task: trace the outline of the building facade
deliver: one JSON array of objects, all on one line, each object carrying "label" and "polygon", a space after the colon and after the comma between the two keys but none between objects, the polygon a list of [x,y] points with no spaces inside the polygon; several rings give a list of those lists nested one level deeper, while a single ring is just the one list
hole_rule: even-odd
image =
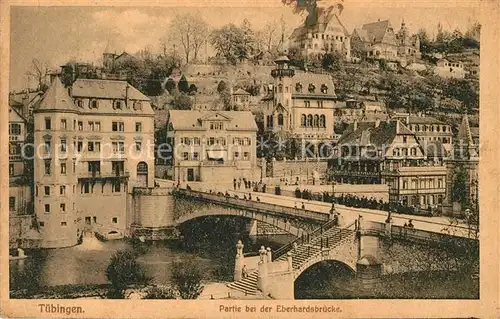
[{"label": "building facade", "polygon": [[124,236],[131,222],[130,195],[134,186],[154,187],[154,114],[148,98],[124,81],[77,79],[69,89],[64,88],[59,79],[55,79],[39,105],[34,112],[34,133],[36,149],[34,164],[35,196],[35,212],[42,239],[41,247],[62,247],[74,245],[83,230],[96,231],[106,236]]},{"label": "building facade", "polygon": [[340,183],[361,184],[387,184],[389,188],[389,201],[398,202],[404,205],[434,207],[441,204],[445,195],[446,169],[442,163],[427,160],[424,150],[417,140],[415,134],[411,131],[398,119],[384,121],[366,122],[350,124],[335,148],[333,159],[329,161],[329,170],[330,178]]},{"label": "building facade", "polygon": [[[263,99],[264,105],[264,126],[266,131],[285,135],[292,138],[304,139],[313,145],[330,142],[334,136],[333,125],[333,112],[335,103],[337,99],[333,82],[330,76],[325,74],[316,74],[304,72],[297,72],[289,67],[288,58],[282,57],[276,60],[277,68],[271,71],[275,82],[268,96]],[[314,151],[317,153],[317,146]]]},{"label": "building facade", "polygon": [[311,24],[307,21],[301,26],[295,29],[289,39],[289,49],[295,49],[304,56],[321,56],[327,53],[336,53],[341,55],[348,61],[351,57],[350,36],[347,30],[342,23],[337,15],[331,10],[326,10],[318,9],[317,17]]},{"label": "building facade", "polygon": [[445,78],[452,78],[461,79],[465,78],[466,74],[463,63],[461,62],[451,62],[446,59],[441,59],[436,62],[436,66],[434,69],[434,73],[439,76]]},{"label": "building facade", "polygon": [[355,28],[352,34],[351,41],[351,47],[352,55],[361,58],[382,59],[392,61],[398,61],[419,58],[421,57],[420,46],[420,41],[418,35],[410,35],[405,23],[403,19],[400,30],[396,33],[392,25],[389,20],[379,21],[365,24],[360,28]]},{"label": "building facade", "polygon": [[170,150],[166,156],[170,157],[170,162],[173,168],[173,179],[178,182],[192,182],[197,181],[206,182],[238,179],[243,178],[250,180],[259,180],[261,172],[257,165],[256,142],[257,125],[251,112],[247,111],[212,111],[170,110],[167,125],[167,140]]}]

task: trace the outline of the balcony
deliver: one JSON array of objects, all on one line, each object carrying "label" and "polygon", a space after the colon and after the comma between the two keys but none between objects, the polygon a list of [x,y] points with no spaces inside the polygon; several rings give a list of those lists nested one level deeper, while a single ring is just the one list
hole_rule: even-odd
[{"label": "balcony", "polygon": [[106,170],[102,171],[90,171],[79,173],[78,176],[79,179],[107,179],[122,178],[126,178],[130,177],[130,175],[129,171],[125,170]]},{"label": "balcony", "polygon": [[295,71],[292,69],[275,69],[271,71],[271,76],[274,77],[292,77],[295,75]]}]

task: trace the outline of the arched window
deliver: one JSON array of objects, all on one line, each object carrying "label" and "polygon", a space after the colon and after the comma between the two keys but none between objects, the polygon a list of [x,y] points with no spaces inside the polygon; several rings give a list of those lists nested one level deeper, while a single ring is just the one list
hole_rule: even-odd
[{"label": "arched window", "polygon": [[325,115],[321,115],[319,121],[319,127],[324,128],[326,127],[326,124]]},{"label": "arched window", "polygon": [[279,113],[281,114],[278,114],[278,124],[279,126],[283,126],[284,125],[284,121],[283,114]]},{"label": "arched window", "polygon": [[328,90],[328,86],[326,84],[322,84],[321,88],[321,92],[324,94],[327,94]]},{"label": "arched window", "polygon": [[309,94],[310,93],[314,93],[315,91],[315,85],[311,83],[310,83],[308,87]]},{"label": "arched window", "polygon": [[313,123],[313,117],[310,113],[307,117],[307,125],[305,126],[309,127],[312,127]]},{"label": "arched window", "polygon": [[137,186],[147,186],[148,182],[148,167],[147,163],[143,162],[139,162],[137,166]]},{"label": "arched window", "polygon": [[283,88],[282,84],[279,84],[278,87],[278,93],[282,93],[283,92]]},{"label": "arched window", "polygon": [[298,84],[297,82],[295,88],[297,92],[301,93],[302,91],[302,86],[300,82]]},{"label": "arched window", "polygon": [[313,127],[319,127],[319,115],[315,114],[317,115],[314,115],[313,122]]},{"label": "arched window", "polygon": [[305,127],[306,125],[306,116],[305,114],[301,114],[301,127]]}]

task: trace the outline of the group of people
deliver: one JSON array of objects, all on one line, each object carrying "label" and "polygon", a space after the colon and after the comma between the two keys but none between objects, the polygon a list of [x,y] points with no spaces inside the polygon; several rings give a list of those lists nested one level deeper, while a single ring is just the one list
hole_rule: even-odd
[{"label": "group of people", "polygon": [[246,178],[239,178],[238,181],[235,177],[233,180],[233,189],[236,190],[240,190],[242,186],[247,190],[255,189],[256,187],[260,182],[258,183],[254,181],[247,180]]}]

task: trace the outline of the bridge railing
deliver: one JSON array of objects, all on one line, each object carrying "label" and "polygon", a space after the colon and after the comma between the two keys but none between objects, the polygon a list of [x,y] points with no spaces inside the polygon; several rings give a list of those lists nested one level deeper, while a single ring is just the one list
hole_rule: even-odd
[{"label": "bridge railing", "polygon": [[396,238],[405,239],[409,239],[426,242],[431,242],[443,244],[449,243],[460,244],[460,243],[477,244],[478,240],[471,238],[464,237],[450,234],[422,230],[400,226],[392,225],[391,230],[391,236]]},{"label": "bridge railing", "polygon": [[183,195],[192,197],[194,199],[235,208],[248,209],[255,211],[269,213],[284,214],[307,219],[326,221],[330,218],[328,213],[319,212],[298,208],[286,207],[274,204],[260,202],[236,198],[222,195],[212,194],[190,190],[180,189],[175,191]]},{"label": "bridge railing", "polygon": [[[307,239],[310,240],[320,235],[325,231],[330,229],[336,226],[337,221],[333,220],[330,220],[314,230],[310,233],[306,234]],[[273,259],[275,260],[280,257],[282,256],[292,249],[295,243],[302,242],[304,241],[304,235],[300,237],[298,237],[286,245],[283,246],[273,252]]]}]

